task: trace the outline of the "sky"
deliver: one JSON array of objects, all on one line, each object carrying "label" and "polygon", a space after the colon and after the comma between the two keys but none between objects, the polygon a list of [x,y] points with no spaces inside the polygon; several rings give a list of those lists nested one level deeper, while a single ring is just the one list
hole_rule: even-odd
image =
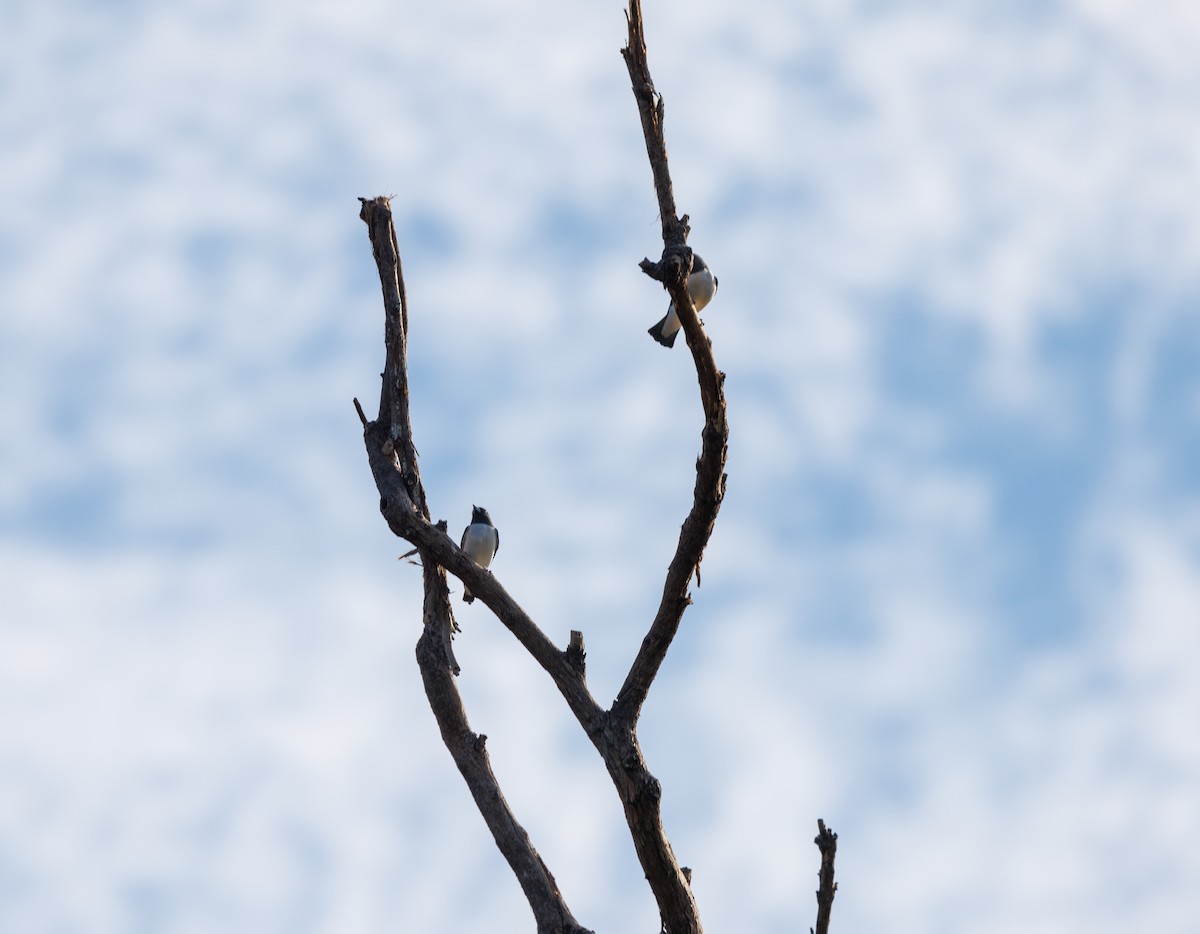
[{"label": "sky", "polygon": [[[85,2],[0,3],[0,930],[17,934],[324,934],[530,932],[533,918],[439,739],[412,654],[420,629],[420,574],[381,520],[352,399],[374,410],[383,358],[381,295],[357,197],[391,196],[409,296],[413,424],[432,513],[457,531],[482,504],[502,531],[494,573],[556,643],[584,631],[591,691],[609,703],[654,613],[691,493],[702,416],[690,356],[647,337],[667,298],[636,266],[662,249],[656,203],[621,48],[626,30],[620,3]],[[683,625],[646,705],[640,733],[675,853],[688,866],[706,930],[780,934],[808,929],[815,916],[818,817],[839,834],[834,932],[1194,932],[1200,915],[1200,196],[1200,8],[1183,0],[748,0],[740,4],[646,2],[650,68],[661,93],[677,203],[721,288],[703,318],[725,380],[730,428],[728,492]],[[600,932],[657,931],[657,916],[603,766],[545,676],[481,604],[457,604],[459,685],[507,797],[582,924]]]}]

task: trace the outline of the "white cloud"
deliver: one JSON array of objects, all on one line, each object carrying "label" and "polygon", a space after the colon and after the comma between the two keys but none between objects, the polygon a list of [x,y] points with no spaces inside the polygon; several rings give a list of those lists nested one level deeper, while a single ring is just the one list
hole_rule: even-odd
[{"label": "white cloud", "polygon": [[[350,397],[372,410],[383,352],[377,284],[354,196],[393,193],[413,312],[414,417],[433,509],[456,527],[473,501],[487,504],[503,530],[496,572],[560,644],[571,627],[586,631],[593,691],[611,699],[652,614],[690,492],[701,421],[685,350],[663,351],[643,336],[666,300],[635,268],[660,231],[620,48],[621,8],[517,5],[409,10],[368,2],[317,6],[15,7],[1,15],[11,42],[0,79],[16,90],[0,118],[0,591],[0,927],[249,931],[528,930],[529,912],[439,742],[413,665],[420,581],[379,519]],[[722,290],[705,318],[727,380],[732,428],[728,498],[679,642],[646,709],[645,753],[664,784],[666,819],[712,929],[794,930],[812,919],[818,815],[842,835],[835,928],[1181,930],[1195,917],[1198,748],[1193,736],[1198,490],[1185,462],[1197,422],[1192,311],[1198,253],[1195,14],[1187,3],[1017,5],[762,3],[648,8],[652,68],[665,101],[677,196]],[[599,761],[539,674],[479,605],[462,613],[463,689],[512,802],[583,922],[601,931],[652,927],[654,911]]]}]

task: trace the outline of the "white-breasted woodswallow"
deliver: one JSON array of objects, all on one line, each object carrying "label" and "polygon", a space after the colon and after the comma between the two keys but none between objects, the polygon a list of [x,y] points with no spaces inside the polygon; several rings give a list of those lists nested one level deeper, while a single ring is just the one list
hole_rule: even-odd
[{"label": "white-breasted woodswallow", "polygon": [[[499,532],[494,526],[487,510],[473,505],[471,524],[463,532],[460,547],[476,564],[485,569],[489,567],[499,547]],[[463,602],[472,603],[474,598],[464,583]]]},{"label": "white-breasted woodswallow", "polygon": [[[692,270],[688,277],[687,288],[697,312],[702,311],[710,302],[715,295],[718,287],[718,280],[698,254],[693,253],[693,261]],[[672,301],[666,315],[647,331],[658,342],[666,347],[672,347],[682,326]]]}]

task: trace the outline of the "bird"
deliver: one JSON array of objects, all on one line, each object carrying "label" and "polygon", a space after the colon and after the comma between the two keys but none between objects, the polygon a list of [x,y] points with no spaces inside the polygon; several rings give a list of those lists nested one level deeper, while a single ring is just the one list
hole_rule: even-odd
[{"label": "bird", "polygon": [[[463,531],[460,547],[476,564],[485,569],[489,567],[499,547],[499,533],[493,524],[487,509],[472,505],[472,521]],[[475,599],[464,583],[463,601],[471,604]]]},{"label": "bird", "polygon": [[[718,286],[718,279],[699,255],[693,253],[693,265],[687,281],[687,289],[697,312],[703,310],[715,296]],[[673,301],[666,315],[647,331],[660,344],[669,348],[673,346],[681,326]]]}]

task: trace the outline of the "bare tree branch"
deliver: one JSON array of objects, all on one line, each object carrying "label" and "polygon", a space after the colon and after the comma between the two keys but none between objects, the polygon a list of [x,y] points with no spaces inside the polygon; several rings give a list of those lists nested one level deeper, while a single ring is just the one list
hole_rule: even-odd
[{"label": "bare tree branch", "polygon": [[639,109],[663,225],[664,250],[661,262],[641,261],[642,270],[666,286],[676,307],[696,368],[705,418],[692,507],[683,524],[677,548],[667,573],[659,609],[613,705],[613,717],[621,723],[635,724],[648,692],[691,601],[688,590],[693,572],[697,572],[724,496],[728,430],[723,389],[724,376],[719,370],[685,284],[691,269],[691,255],[685,243],[689,231],[687,214],[677,219],[663,130],[664,104],[653,85],[648,66],[640,0],[632,0],[627,14],[628,40],[623,52]]},{"label": "bare tree branch", "polygon": [[[618,792],[640,863],[658,903],[666,934],[701,934],[697,905],[668,841],[661,820],[661,785],[648,769],[632,724],[618,722],[597,704],[586,687],[582,670],[571,663],[571,652],[558,650],[491,574],[475,565],[453,542],[443,527],[432,525],[414,510],[402,479],[404,471],[393,466],[394,455],[385,454],[386,441],[377,423],[371,423],[365,433],[369,457],[381,497],[381,511],[393,532],[419,548],[425,569],[439,565],[459,577],[517,638],[548,673],[604,761]],[[427,650],[420,658],[424,678],[433,653]],[[442,640],[429,635],[430,618],[427,614],[425,643]],[[449,632],[449,627],[434,616],[439,634]],[[500,832],[489,822],[499,846]],[[450,665],[443,654],[441,667]]]},{"label": "bare tree branch", "polygon": [[837,846],[837,834],[827,829],[823,820],[819,818],[818,823],[819,832],[814,841],[821,853],[821,867],[819,873],[819,887],[816,894],[818,906],[815,934],[828,934],[832,906],[837,888],[834,876],[834,864]]},{"label": "bare tree branch", "polygon": [[[427,695],[445,743],[470,790],[484,820],[522,888],[536,920],[538,934],[591,934],[573,918],[552,876],[509,807],[492,772],[482,736],[472,733],[453,674],[458,668],[450,651],[450,634],[454,625],[445,572],[446,543],[453,547],[443,523],[431,526],[413,442],[409,417],[407,370],[407,306],[394,228],[387,198],[363,199],[360,216],[368,226],[384,297],[386,357],[382,383],[379,419],[367,423],[356,399],[355,406],[364,422],[364,439],[372,472],[381,495],[380,508],[393,531],[416,545],[421,554],[424,580],[423,632],[417,646],[417,657]],[[457,548],[455,557],[471,564],[473,572],[480,570]]]},{"label": "bare tree branch", "polygon": [[425,689],[445,744],[465,780],[478,808],[524,892],[534,914],[539,934],[591,934],[575,920],[560,893],[554,878],[534,848],[526,832],[518,822],[502,793],[485,749],[486,737],[471,731],[455,680],[440,652],[440,633],[445,629],[444,620],[451,613],[445,570],[427,561],[423,566],[425,593],[424,627],[416,653]]},{"label": "bare tree branch", "polygon": [[649,71],[640,0],[632,0],[626,13],[628,33],[627,45],[622,49],[622,55],[627,65],[643,128],[643,132],[660,211],[664,244],[668,246],[684,246],[689,230],[687,216],[677,218],[672,184],[667,166],[667,157],[663,123],[665,107],[662,97],[656,91]]},{"label": "bare tree branch", "polygon": [[658,905],[663,934],[703,934],[690,884],[691,870],[681,868],[667,839],[661,817],[661,785],[648,770],[635,730],[648,691],[683,618],[692,574],[697,573],[724,495],[728,431],[721,375],[685,284],[692,267],[687,215],[677,218],[663,132],[664,105],[649,76],[640,0],[631,0],[625,58],[639,109],[662,220],[664,247],[661,261],[642,260],[641,268],[670,292],[695,363],[705,418],[692,507],[683,524],[676,552],[668,568],[660,606],[611,710],[605,711],[596,702],[586,686],[583,633],[573,632],[566,651],[555,647],[491,573],[475,564],[448,535],[444,521],[433,525],[420,478],[410,424],[406,361],[408,314],[398,248],[387,199],[364,200],[361,215],[369,229],[384,296],[386,356],[378,420],[369,423],[356,400],[371,468],[379,491],[381,512],[394,534],[409,541],[420,554],[425,583],[424,629],[416,651],[426,691],[444,739],[495,839],[525,891],[541,932],[581,933],[549,873],[504,800],[487,759],[483,739],[470,731],[453,676],[459,671],[449,642],[454,625],[446,584],[446,572],[456,575],[504,624],[549,675],[603,759],[619,795],[637,854]]},{"label": "bare tree branch", "polygon": [[417,454],[412,436],[407,385],[407,359],[408,309],[400,257],[389,205],[385,200],[376,198],[372,201],[362,200],[360,216],[367,225],[381,283],[385,309],[385,337],[386,355],[378,421],[389,427],[388,438],[391,448],[395,449],[406,491],[423,518],[430,518],[417,465]]}]

